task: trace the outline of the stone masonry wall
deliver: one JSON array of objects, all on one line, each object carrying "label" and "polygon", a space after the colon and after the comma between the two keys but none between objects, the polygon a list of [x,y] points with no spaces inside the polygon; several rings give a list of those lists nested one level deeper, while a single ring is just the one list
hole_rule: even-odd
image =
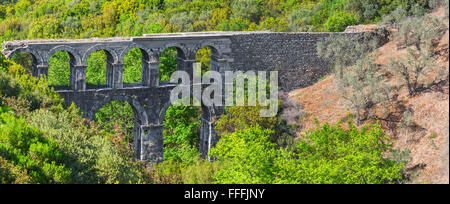
[{"label": "stone masonry wall", "polygon": [[[234,71],[238,70],[243,72],[251,70],[264,71],[279,71],[279,84],[283,91],[288,91],[309,86],[315,83],[321,77],[331,71],[326,62],[318,57],[316,51],[317,43],[332,35],[329,33],[255,33],[251,34],[235,35],[230,37],[231,39],[232,58],[234,58],[234,62],[230,63],[231,67]],[[343,33],[339,35],[355,35],[353,34],[345,34]]]}]

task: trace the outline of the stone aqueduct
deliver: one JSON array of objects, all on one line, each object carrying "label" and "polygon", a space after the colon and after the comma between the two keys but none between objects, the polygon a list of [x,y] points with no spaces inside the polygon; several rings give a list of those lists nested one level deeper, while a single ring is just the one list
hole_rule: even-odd
[{"label": "stone aqueduct", "polygon": [[[326,63],[316,56],[316,43],[332,34],[326,33],[283,33],[261,32],[206,32],[198,33],[153,34],[141,37],[99,38],[86,39],[36,40],[15,41],[2,43],[3,52],[7,58],[11,58],[15,55],[22,52],[30,53],[33,57],[32,74],[37,77],[48,76],[49,62],[51,56],[58,51],[67,51],[70,57],[70,87],[58,91],[67,104],[75,103],[81,110],[85,117],[92,120],[99,109],[109,102],[118,100],[127,102],[132,106],[135,117],[135,133],[134,144],[136,158],[144,161],[153,162],[161,161],[163,157],[163,124],[165,112],[170,105],[170,92],[177,85],[159,81],[159,56],[166,49],[170,47],[176,47],[178,54],[177,58],[178,62],[177,69],[192,73],[192,66],[195,62],[195,55],[200,48],[207,46],[211,48],[211,70],[224,74],[225,71],[271,71],[275,70],[279,71],[280,87],[286,91],[310,85],[322,76],[328,71]],[[104,50],[107,56],[107,67],[106,86],[101,88],[91,88],[86,86],[86,76],[87,60],[90,54],[97,50]],[[213,118],[222,113],[222,107],[202,107],[200,146],[200,151],[205,157],[210,149],[216,144],[219,138],[214,128]],[[142,55],[142,82],[137,84],[124,84],[122,78],[123,72],[124,58],[128,51],[135,48],[141,49]],[[346,33],[346,35],[353,35],[358,33]]]}]

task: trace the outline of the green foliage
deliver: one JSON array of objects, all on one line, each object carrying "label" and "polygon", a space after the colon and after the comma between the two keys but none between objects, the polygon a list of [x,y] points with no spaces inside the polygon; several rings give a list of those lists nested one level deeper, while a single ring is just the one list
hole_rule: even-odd
[{"label": "green foliage", "polygon": [[103,1],[96,0],[58,1],[54,0],[44,1],[36,1],[22,0],[11,4],[0,6],[0,41],[30,38],[79,38],[125,36],[139,36],[145,33],[202,31],[220,30],[225,31],[263,30],[284,31],[341,31],[348,25],[360,23],[373,23],[400,7],[404,8],[407,15],[422,13],[428,9],[437,5],[436,1],[394,0],[382,1],[366,0],[362,1],[350,0],[314,0],[306,1],[284,0],[235,0],[231,1],[199,0],[192,1],[166,0],[135,0],[125,1],[121,0]]},{"label": "green foliage", "polygon": [[21,118],[16,118],[14,114],[10,113],[0,113],[0,152],[3,157],[11,162],[16,166],[26,170],[33,183],[69,183],[71,180],[70,176],[71,170],[65,167],[63,163],[65,157],[63,153],[58,150],[58,145],[51,139],[44,138],[41,132],[27,123],[25,119]]},{"label": "green foliage", "polygon": [[70,84],[70,58],[68,53],[64,51],[60,51],[58,52],[57,52],[50,58],[49,63],[50,67],[49,65],[48,77],[49,85],[56,86],[64,86],[68,87]]},{"label": "green foliage", "polygon": [[321,126],[317,124],[316,130],[303,136],[297,144],[296,152],[291,152],[284,149],[276,149],[275,144],[270,141],[271,130],[264,130],[259,127],[253,127],[243,130],[238,130],[231,134],[223,135],[216,148],[211,150],[211,155],[216,156],[222,167],[215,175],[216,183],[234,184],[239,183],[265,183],[294,184],[334,184],[338,183],[353,184],[396,183],[402,179],[402,174],[405,163],[401,161],[396,161],[386,158],[386,154],[392,151],[392,144],[379,125],[365,125],[359,130],[349,122],[349,129],[344,129],[339,123],[331,126],[327,124]]},{"label": "green foliage", "polygon": [[186,184],[211,184],[215,182],[214,176],[221,168],[221,166],[219,162],[211,162],[207,160],[203,159],[199,159],[197,158],[195,163],[192,164],[183,168],[182,169],[183,183]]},{"label": "green foliage", "polygon": [[341,12],[337,12],[326,21],[325,26],[326,30],[328,31],[335,32],[339,32],[344,31],[347,26],[353,25],[358,23],[359,21],[358,16],[355,15],[355,14],[344,12],[346,11],[339,11]]},{"label": "green foliage", "polygon": [[0,68],[0,95],[7,97],[20,97],[27,100],[30,104],[30,110],[34,110],[43,107],[48,107],[61,105],[63,101],[59,98],[59,94],[55,93],[48,86],[48,82],[44,79],[39,80],[27,74],[25,69],[21,66],[14,63],[7,61],[0,63],[1,67]]},{"label": "green foliage", "polygon": [[174,160],[168,160],[162,162],[158,164],[154,164],[149,167],[149,176],[152,182],[152,183],[159,184],[182,184],[183,182],[183,176],[181,171],[183,167],[181,163]]},{"label": "green foliage", "polygon": [[249,20],[253,22],[258,22],[260,18],[261,14],[261,8],[259,4],[260,1],[254,0],[240,0],[238,1],[234,1],[231,5],[232,12],[234,18],[244,19]]},{"label": "green foliage", "polygon": [[88,58],[87,61],[88,66],[86,72],[86,81],[87,85],[91,84],[92,85],[99,85],[106,84],[107,58],[105,51],[101,50],[100,51],[96,51],[92,53],[91,54]]},{"label": "green foliage", "polygon": [[82,118],[80,113],[73,105],[66,111],[56,113],[45,110],[40,110],[33,112],[30,116],[30,123],[36,127],[49,137],[53,138],[54,142],[58,144],[59,148],[66,156],[64,162],[66,166],[72,169],[72,183],[113,183],[117,181],[124,183],[128,183],[129,181],[136,182],[140,179],[143,179],[139,164],[133,162],[129,154],[120,150],[124,143],[115,144],[113,140],[114,136],[104,131],[97,125]]},{"label": "green foliage", "polygon": [[60,38],[61,36],[61,30],[60,23],[58,19],[52,16],[45,16],[41,19],[37,19],[34,21],[29,25],[29,29],[28,38],[33,39],[54,38]]},{"label": "green foliage", "polygon": [[[0,90],[2,96],[0,100],[1,104],[13,104],[11,110],[28,119],[17,118],[10,113],[2,113],[0,121],[4,121],[1,125],[1,151],[8,151],[6,160],[21,169],[26,170],[26,174],[31,177],[33,183],[112,183],[119,181],[123,183],[136,182],[140,179],[143,180],[143,168],[140,163],[133,162],[129,148],[123,147],[128,144],[123,137],[125,136],[120,128],[116,128],[114,132],[106,132],[96,124],[83,119],[80,112],[73,106],[66,110],[62,108],[62,101],[57,94],[49,88],[46,80],[37,80],[26,73],[23,67],[7,61],[2,57],[0,61]],[[12,139],[19,143],[10,143],[8,138]],[[18,163],[13,163],[18,160],[27,164]],[[28,180],[23,175],[23,180]],[[22,178],[18,178],[18,183]]]},{"label": "green foliage", "polygon": [[131,50],[125,55],[124,62],[123,82],[126,83],[138,83],[142,81],[142,53],[140,49],[136,48]]},{"label": "green foliage", "polygon": [[4,159],[0,155],[0,184],[28,184],[32,183],[32,178],[24,171],[20,168],[15,166]]},{"label": "green foliage", "polygon": [[269,117],[260,117],[260,110],[263,109],[261,106],[235,106],[227,108],[226,113],[221,116],[217,123],[216,130],[222,135],[232,133],[236,130],[241,130],[249,128],[257,124],[264,129],[274,129],[277,124],[277,118],[275,117],[267,118]]},{"label": "green foliage", "polygon": [[303,177],[307,183],[340,183],[344,184],[353,183],[394,183],[402,178],[402,170],[404,166],[404,162],[396,162],[385,158],[385,154],[392,151],[392,145],[389,138],[385,135],[379,124],[365,125],[359,130],[353,124],[349,123],[349,127],[346,131],[339,123],[332,126],[326,124],[321,127],[317,123],[318,127],[314,132],[302,136],[302,140],[297,145],[298,156],[301,161],[302,167],[305,167],[302,172],[306,174]]},{"label": "green foliage", "polygon": [[177,57],[178,53],[177,48],[173,47],[172,47],[163,51],[159,59],[160,61],[159,70],[159,80],[162,81],[169,81],[172,74],[174,72],[177,70]]},{"label": "green foliage", "polygon": [[300,9],[292,12],[289,16],[289,26],[290,30],[299,32],[312,31],[311,29],[313,28],[312,23],[312,19],[314,15],[313,11],[308,9]]},{"label": "green foliage", "polygon": [[201,63],[201,67],[202,73],[203,74],[208,71],[210,71],[210,67],[211,49],[210,47],[202,47],[197,53],[196,58],[197,62]]},{"label": "green foliage", "polygon": [[249,184],[265,184],[272,183],[274,178],[273,173],[273,162],[275,151],[275,144],[270,142],[270,135],[274,133],[269,130],[264,130],[259,127],[253,127],[242,130],[238,130],[231,134],[223,135],[216,147],[217,148],[211,149],[210,156],[217,157],[223,164],[223,168],[215,174],[216,183],[223,184],[240,184],[244,183]]},{"label": "green foliage", "polygon": [[177,160],[187,164],[191,164],[195,162],[195,158],[199,156],[200,154],[198,150],[199,146],[200,124],[201,109],[199,107],[191,106],[170,106],[166,112],[164,124],[164,160]]},{"label": "green foliage", "polygon": [[95,122],[99,125],[100,129],[111,134],[120,133],[123,135],[123,142],[125,146],[132,146],[134,139],[134,114],[133,110],[131,106],[128,102],[117,101],[113,101],[106,104],[96,113],[95,118]]}]

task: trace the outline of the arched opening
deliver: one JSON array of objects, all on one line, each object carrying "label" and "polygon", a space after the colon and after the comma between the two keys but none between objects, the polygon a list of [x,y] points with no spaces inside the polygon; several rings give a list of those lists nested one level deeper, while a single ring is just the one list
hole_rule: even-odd
[{"label": "arched opening", "polygon": [[108,51],[102,50],[93,51],[89,56],[87,60],[88,65],[86,71],[86,86],[88,89],[103,88],[107,87],[107,82],[113,79],[107,79],[111,77],[111,74],[108,74],[108,70],[112,70],[112,65],[114,61],[113,57]]},{"label": "arched opening", "polygon": [[136,159],[140,158],[140,126],[141,122],[139,118],[140,117],[136,117],[136,111],[128,102],[124,101],[117,100],[115,101],[111,101],[106,104],[97,111],[95,115],[94,120],[99,126],[103,130],[107,133],[113,143],[118,146],[122,153],[124,153],[128,156]]},{"label": "arched opening", "polygon": [[37,61],[36,57],[32,54],[28,52],[22,52],[15,54],[11,59],[11,60],[25,68],[25,69],[28,74],[32,74],[34,70],[33,71],[33,67],[36,68],[38,62]]},{"label": "arched opening", "polygon": [[135,85],[140,84],[142,84],[143,73],[143,69],[144,71],[148,65],[149,59],[149,55],[143,50],[139,48],[134,48],[127,52],[127,53],[124,58],[124,62],[123,81],[125,86]]},{"label": "arched opening", "polygon": [[201,71],[202,75],[207,72],[210,71],[211,71],[211,47],[207,46],[205,46],[198,50],[196,54],[196,59],[197,63],[201,63]]},{"label": "arched opening", "polygon": [[180,48],[174,47],[169,47],[162,52],[159,58],[160,63],[159,66],[159,78],[160,82],[165,82],[170,81],[170,78],[173,73],[178,70],[184,70],[184,66],[186,58],[184,53]]},{"label": "arched opening", "polygon": [[192,164],[201,154],[200,144],[201,140],[200,138],[201,132],[201,125],[202,108],[197,106],[176,106],[172,105],[167,108],[164,116],[163,141],[164,145],[163,152],[164,160],[175,160],[187,164]]},{"label": "arched opening", "polygon": [[223,58],[216,48],[215,48],[211,46],[204,46],[198,50],[196,54],[196,62],[201,63],[202,69],[202,74],[209,71],[220,71],[220,66],[224,66],[221,64],[220,60],[224,59]]},{"label": "arched opening", "polygon": [[49,61],[49,66],[48,77],[49,85],[51,86],[68,88],[70,85],[70,79],[71,71],[75,62],[73,55],[66,51],[59,51],[54,53],[51,57]]}]

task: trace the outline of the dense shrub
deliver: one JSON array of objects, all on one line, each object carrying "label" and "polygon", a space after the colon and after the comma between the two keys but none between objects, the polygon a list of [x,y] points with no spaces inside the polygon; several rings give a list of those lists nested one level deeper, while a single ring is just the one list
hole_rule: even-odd
[{"label": "dense shrub", "polygon": [[164,160],[177,160],[183,163],[191,164],[195,162],[195,158],[200,155],[199,150],[200,120],[201,112],[200,107],[190,106],[170,106],[166,112],[164,124]]},{"label": "dense shrub", "polygon": [[308,183],[340,183],[344,184],[351,183],[394,183],[398,181],[402,178],[402,170],[405,163],[398,163],[386,158],[386,153],[392,152],[392,144],[389,139],[384,133],[379,124],[372,124],[364,125],[360,130],[350,122],[347,129],[342,128],[339,123],[331,126],[327,124],[320,127],[317,122],[317,129],[311,133],[302,136],[302,140],[297,145],[298,156],[302,170],[303,175],[299,175],[298,179],[304,179],[303,182]]},{"label": "dense shrub", "polygon": [[2,157],[0,155],[0,184],[28,184],[32,183],[32,178],[30,178],[29,174],[28,176],[25,170],[24,172],[21,168],[17,167],[10,163]]},{"label": "dense shrub", "polygon": [[259,127],[253,127],[222,136],[216,148],[211,150],[211,155],[216,156],[222,167],[215,175],[216,183],[294,183],[303,184],[334,183],[359,184],[376,183],[398,183],[402,178],[404,162],[397,162],[386,158],[386,154],[392,151],[392,144],[379,125],[364,125],[360,130],[349,122],[349,129],[344,129],[340,123],[331,126],[327,124],[321,126],[317,123],[317,129],[310,133],[303,135],[301,140],[297,144],[296,152],[291,152],[284,149],[276,149],[274,143],[270,142],[270,130],[264,130]]},{"label": "dense shrub", "polygon": [[58,144],[51,140],[53,138],[45,138],[42,133],[38,131],[38,129],[28,124],[25,119],[15,117],[13,113],[4,112],[0,114],[0,154],[6,159],[11,162],[16,166],[27,170],[27,174],[30,176],[33,183],[69,183],[71,180],[70,176],[71,170],[65,167],[63,162],[66,157],[58,148]]},{"label": "dense shrub", "polygon": [[54,142],[58,144],[60,149],[67,157],[64,162],[66,166],[72,169],[72,183],[113,183],[117,181],[121,183],[136,182],[140,179],[144,180],[141,175],[139,164],[133,163],[130,156],[120,151],[120,144],[115,145],[111,139],[112,136],[103,131],[96,125],[82,118],[80,114],[73,105],[69,110],[58,113],[42,110],[35,111],[30,116],[30,122],[48,137],[54,138]]},{"label": "dense shrub", "polygon": [[347,26],[353,25],[359,22],[358,16],[354,15],[355,14],[344,12],[346,11],[340,11],[342,12],[337,12],[326,21],[325,26],[326,30],[332,32],[339,32],[344,31]]}]

